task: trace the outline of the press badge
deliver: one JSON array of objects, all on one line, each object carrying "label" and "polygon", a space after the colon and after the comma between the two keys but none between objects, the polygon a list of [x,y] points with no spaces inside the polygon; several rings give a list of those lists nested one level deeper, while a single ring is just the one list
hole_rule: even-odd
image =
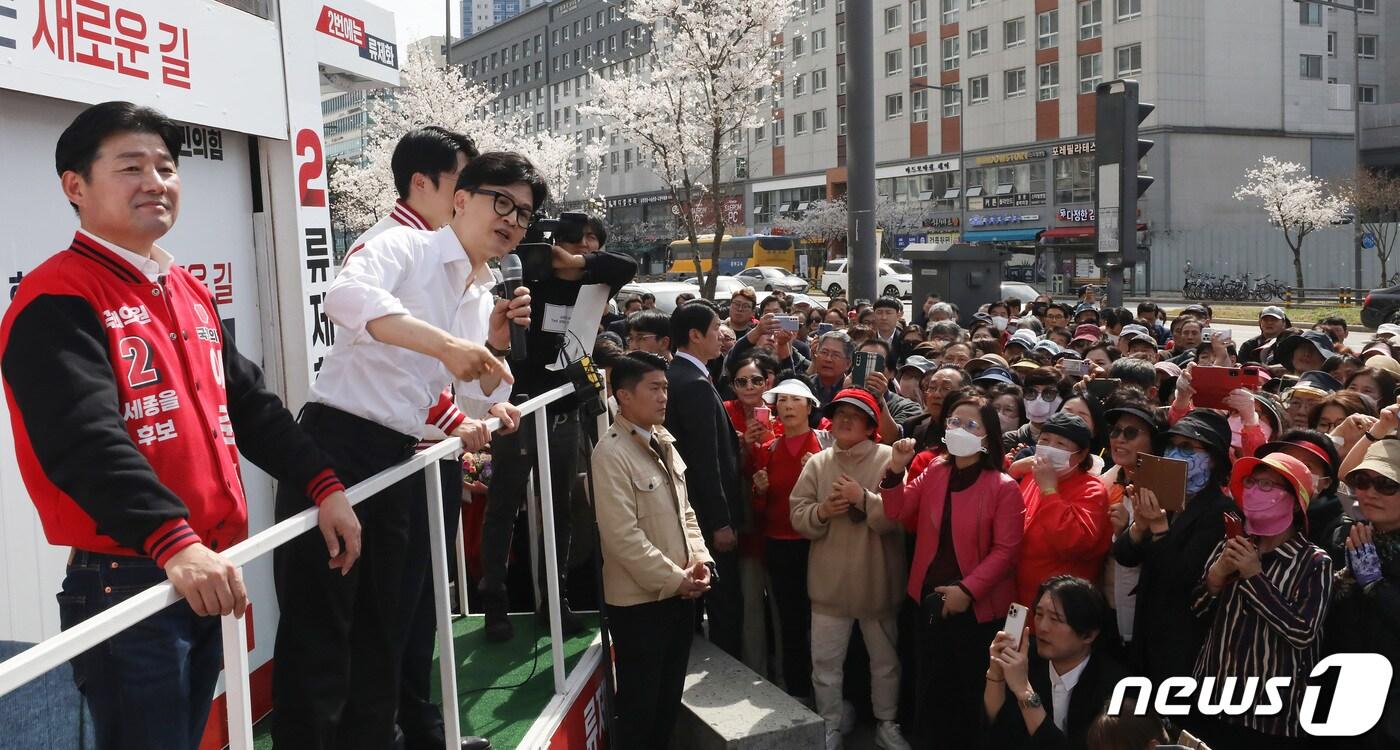
[{"label": "press badge", "polygon": [[562,334],[566,332],[572,315],[573,307],[560,305],[546,304],[544,312],[544,319],[542,323],[542,330],[549,333]]}]

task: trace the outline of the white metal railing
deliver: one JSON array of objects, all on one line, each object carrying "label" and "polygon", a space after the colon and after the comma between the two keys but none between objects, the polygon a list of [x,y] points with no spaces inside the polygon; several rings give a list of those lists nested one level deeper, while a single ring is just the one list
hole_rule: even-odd
[{"label": "white metal railing", "polygon": [[[461,736],[449,589],[442,487],[438,461],[462,449],[461,440],[451,437],[349,488],[346,493],[353,506],[421,470],[425,478],[443,710],[447,750],[459,749]],[[0,663],[0,698],[182,599],[169,582],[162,582]],[[549,423],[545,406],[575,391],[574,384],[565,384],[520,404],[522,418],[534,416],[543,532],[555,693],[564,692],[565,676],[558,571],[548,445]],[[230,750],[253,750],[253,737],[246,632],[241,618],[225,614],[221,622]],[[311,508],[269,528],[226,550],[223,554],[239,569],[317,526],[317,508]],[[467,583],[464,557],[459,554],[458,565],[461,611],[465,616]],[[487,421],[493,433],[500,427],[500,420],[493,417]],[[463,536],[459,526],[459,552]]]}]

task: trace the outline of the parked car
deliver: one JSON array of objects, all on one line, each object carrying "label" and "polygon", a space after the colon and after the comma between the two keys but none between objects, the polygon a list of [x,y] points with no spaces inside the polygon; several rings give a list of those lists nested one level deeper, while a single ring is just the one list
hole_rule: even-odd
[{"label": "parked car", "polygon": [[[748,286],[743,282],[732,276],[721,276],[717,277],[715,289],[715,301],[727,304],[733,293]],[[694,287],[698,287],[702,284],[698,277],[690,277],[685,280],[685,283]]]},{"label": "parked car", "polygon": [[756,290],[768,291],[779,290],[791,293],[798,293],[805,292],[809,285],[806,280],[794,275],[782,268],[771,266],[757,266],[744,269],[733,277]]},{"label": "parked car", "polygon": [[1005,281],[1001,283],[1001,299],[1016,299],[1022,302],[1023,307],[1034,301],[1041,294],[1036,289],[1029,284],[1022,282],[1009,282]]},{"label": "parked car", "polygon": [[626,298],[632,296],[639,297],[645,293],[654,294],[656,308],[668,314],[674,311],[676,304],[676,297],[682,293],[686,293],[698,296],[695,286],[682,282],[634,282],[623,286],[619,292],[618,298]]},{"label": "parked car", "polygon": [[1373,329],[1384,323],[1400,323],[1400,285],[1377,289],[1373,289],[1366,295],[1361,313],[1361,321],[1364,326]]},{"label": "parked car", "polygon": [[[899,298],[909,298],[912,292],[912,270],[905,262],[888,259],[878,259],[878,268],[877,287],[880,296],[887,296]],[[844,292],[848,288],[847,259],[838,259],[827,262],[821,278],[821,286],[830,297]]]}]

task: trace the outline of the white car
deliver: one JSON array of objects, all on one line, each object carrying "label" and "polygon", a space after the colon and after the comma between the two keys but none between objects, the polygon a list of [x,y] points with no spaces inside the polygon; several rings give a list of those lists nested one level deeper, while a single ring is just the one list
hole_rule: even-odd
[{"label": "white car", "polygon": [[[909,298],[912,293],[912,270],[905,262],[888,259],[878,259],[877,291],[879,297]],[[848,289],[847,259],[838,259],[827,262],[821,278],[821,287],[831,298]]]},{"label": "white car", "polygon": [[1012,299],[1017,299],[1026,307],[1037,298],[1040,294],[1035,288],[1028,284],[1023,282],[1004,282],[1001,283],[1001,297],[1003,300]]},{"label": "white car", "polygon": [[733,277],[757,291],[768,291],[779,290],[791,293],[798,293],[805,292],[808,287],[808,282],[800,277],[794,275],[784,269],[773,266],[755,266],[743,270]]},{"label": "white car", "polygon": [[[715,292],[715,301],[727,304],[730,298],[736,291],[747,288],[747,284],[732,276],[720,276],[716,279]],[[702,284],[698,277],[690,277],[685,280],[686,284],[698,287]]]},{"label": "white car", "polygon": [[676,304],[676,299],[679,294],[686,293],[698,297],[698,292],[694,286],[680,282],[634,282],[623,286],[619,292],[618,298],[639,297],[646,293],[652,294],[655,298],[656,309],[668,314],[674,311]]}]

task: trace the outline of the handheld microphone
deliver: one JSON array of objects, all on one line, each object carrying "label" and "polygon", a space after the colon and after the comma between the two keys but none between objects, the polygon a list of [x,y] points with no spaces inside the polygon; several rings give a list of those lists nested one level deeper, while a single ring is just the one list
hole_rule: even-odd
[{"label": "handheld microphone", "polygon": [[[522,262],[516,254],[507,254],[501,259],[500,264],[505,299],[509,301],[514,299],[516,289],[522,285],[523,275]],[[510,362],[525,362],[527,355],[527,328],[511,321],[509,325],[511,346]]]}]

